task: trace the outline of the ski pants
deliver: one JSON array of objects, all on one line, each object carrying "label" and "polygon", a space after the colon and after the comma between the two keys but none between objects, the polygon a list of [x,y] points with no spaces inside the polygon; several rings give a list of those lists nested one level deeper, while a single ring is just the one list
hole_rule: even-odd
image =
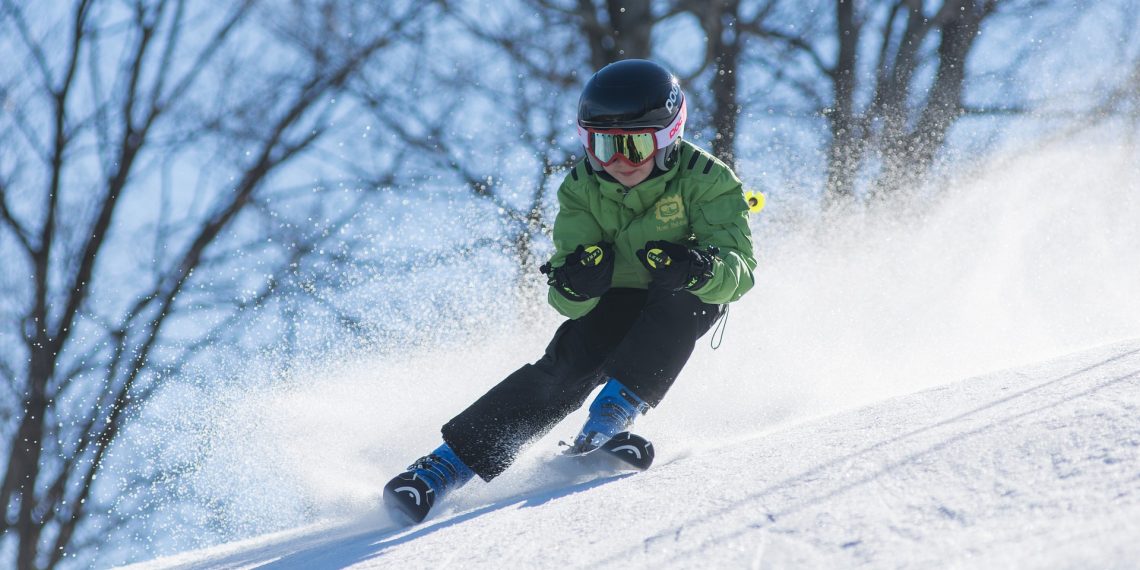
[{"label": "ski pants", "polygon": [[547,433],[571,412],[581,407],[592,390],[612,377],[618,380],[653,407],[658,405],[690,357],[697,340],[711,328],[724,309],[723,305],[706,304],[690,293],[650,289],[614,288],[604,294],[594,309],[579,319],[566,321],[558,328],[540,361],[522,366],[442,427],[443,438],[467,465],[484,480],[489,481],[503,472],[513,461],[523,446]]}]

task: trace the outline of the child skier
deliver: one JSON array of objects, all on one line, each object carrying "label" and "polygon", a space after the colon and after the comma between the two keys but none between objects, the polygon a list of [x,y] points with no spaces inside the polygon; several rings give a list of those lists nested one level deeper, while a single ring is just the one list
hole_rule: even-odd
[{"label": "child skier", "polygon": [[594,388],[603,386],[589,408],[589,417],[566,454],[590,453],[630,427],[635,419],[658,405],[689,358],[698,338],[708,331],[730,302],[737,300],[753,286],[753,245],[741,182],[727,166],[703,150],[682,139],[688,104],[676,78],[666,68],[647,60],[625,60],[608,65],[592,76],[583,89],[578,106],[578,133],[587,155],[568,174],[558,192],[559,209],[553,229],[554,256],[541,270],[548,276],[550,304],[568,319],[557,329],[542,358],[517,370],[442,427],[443,444],[391,480],[385,487],[384,501],[418,523],[441,498],[478,475],[487,482],[504,472],[523,446],[545,434],[567,415],[581,406]]}]

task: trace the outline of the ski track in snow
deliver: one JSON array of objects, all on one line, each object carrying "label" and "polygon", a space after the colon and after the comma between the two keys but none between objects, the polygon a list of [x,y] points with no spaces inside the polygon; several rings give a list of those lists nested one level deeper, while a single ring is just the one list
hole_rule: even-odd
[{"label": "ski track in snow", "polygon": [[714,448],[669,453],[670,441],[657,441],[660,462],[643,474],[594,477],[552,464],[536,485],[508,497],[486,493],[494,487],[477,481],[457,493],[423,524],[401,529],[380,512],[363,519],[333,522],[135,565],[131,569],[262,568],[274,569],[427,567],[564,568],[618,566],[636,568],[853,568],[1137,568],[1140,558],[1140,339],[1101,347],[1047,362],[980,376],[769,431]]}]

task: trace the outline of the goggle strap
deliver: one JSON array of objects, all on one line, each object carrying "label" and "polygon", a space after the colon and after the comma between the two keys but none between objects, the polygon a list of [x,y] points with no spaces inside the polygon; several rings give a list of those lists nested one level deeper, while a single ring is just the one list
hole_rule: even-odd
[{"label": "goggle strap", "polygon": [[687,102],[683,98],[681,108],[677,115],[674,119],[666,128],[659,130],[654,133],[656,143],[659,150],[667,148],[678,139],[682,137],[687,116]]}]

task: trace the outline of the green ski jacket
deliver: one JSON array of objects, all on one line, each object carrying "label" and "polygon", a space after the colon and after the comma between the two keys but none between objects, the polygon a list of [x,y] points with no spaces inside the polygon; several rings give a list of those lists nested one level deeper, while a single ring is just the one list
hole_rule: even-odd
[{"label": "green ski jacket", "polygon": [[[714,262],[713,276],[705,285],[691,292],[707,304],[723,304],[737,300],[754,286],[753,270],[756,266],[742,183],[726,165],[705,151],[683,140],[674,167],[629,189],[616,182],[601,179],[584,159],[570,171],[558,190],[559,209],[553,229],[555,252],[550,264],[558,268],[577,246],[606,242],[614,244],[615,262],[612,287],[647,288],[650,282],[648,270],[637,260],[635,252],[644,248],[647,241],[663,240],[695,247],[717,246],[720,250]],[[597,298],[579,302],[568,299],[551,287],[548,293],[549,304],[568,318],[576,319],[586,314],[598,304]]]}]

